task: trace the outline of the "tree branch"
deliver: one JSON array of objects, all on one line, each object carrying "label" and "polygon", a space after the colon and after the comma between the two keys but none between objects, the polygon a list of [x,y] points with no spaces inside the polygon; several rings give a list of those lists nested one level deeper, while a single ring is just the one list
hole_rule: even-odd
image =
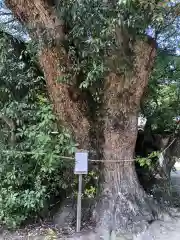
[{"label": "tree branch", "polygon": [[[59,19],[51,5],[49,6],[47,0],[6,0],[5,3],[12,11],[15,17],[23,24],[28,27],[31,34],[31,37],[37,41],[46,38],[49,40],[53,41],[52,43],[46,42],[42,45],[38,55],[40,65],[43,70],[45,76],[48,92],[53,103],[57,118],[60,122],[70,130],[79,146],[89,148],[89,139],[90,121],[88,115],[88,105],[86,101],[80,97],[74,101],[69,94],[70,86],[67,84],[58,82],[58,80],[67,76],[68,69],[70,64],[67,52],[63,45],[64,37],[65,37],[64,30],[63,21]],[[78,94],[82,95],[80,89]]]},{"label": "tree branch", "polygon": [[16,140],[15,133],[16,127],[13,121],[14,120],[12,120],[4,115],[0,113],[0,119],[9,127],[11,135],[10,140],[11,144],[14,145],[15,143],[15,138]]}]

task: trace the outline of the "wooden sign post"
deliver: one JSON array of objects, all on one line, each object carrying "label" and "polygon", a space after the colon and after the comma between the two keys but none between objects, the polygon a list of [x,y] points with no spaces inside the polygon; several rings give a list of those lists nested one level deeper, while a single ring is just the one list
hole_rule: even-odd
[{"label": "wooden sign post", "polygon": [[78,195],[77,204],[77,218],[76,231],[79,232],[80,232],[81,224],[81,204],[82,186],[82,175],[88,173],[88,153],[86,152],[76,152],[75,157],[75,166],[74,173],[78,175],[79,175]]}]

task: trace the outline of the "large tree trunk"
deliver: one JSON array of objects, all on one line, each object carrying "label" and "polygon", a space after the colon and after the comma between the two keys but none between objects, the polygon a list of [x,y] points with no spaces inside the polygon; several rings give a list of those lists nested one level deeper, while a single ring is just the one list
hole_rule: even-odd
[{"label": "large tree trunk", "polygon": [[156,51],[155,44],[139,41],[134,45],[134,51],[136,58],[134,61],[134,76],[130,79],[125,76],[120,76],[111,73],[105,81],[104,92],[104,97],[103,101],[104,105],[104,140],[103,151],[104,165],[102,170],[103,176],[100,199],[96,209],[96,215],[100,228],[98,229],[105,229],[109,231],[109,235],[112,231],[117,232],[129,228],[128,230],[132,230],[132,225],[134,226],[142,220],[151,221],[154,219],[155,215],[154,206],[151,204],[139,183],[134,166],[134,152],[137,135],[137,124],[140,101],[143,91],[147,84],[150,71],[152,67]]},{"label": "large tree trunk", "polygon": [[[97,226],[107,230],[108,234],[127,228],[131,228],[133,222],[137,222],[141,220],[151,221],[154,217],[153,209],[148,202],[144,192],[139,183],[136,175],[133,161],[135,144],[137,135],[137,120],[141,96],[148,82],[148,78],[153,64],[156,53],[156,48],[153,42],[137,40],[134,46],[134,62],[131,77],[110,73],[104,82],[103,110],[101,115],[103,119],[103,130],[104,141],[101,146],[102,154],[104,161],[102,169],[102,175],[100,189],[99,201],[96,207],[95,215]],[[68,127],[73,134],[75,139],[81,148],[89,149],[90,145],[89,133],[91,125],[91,121],[87,115],[87,103],[79,100],[74,102],[69,93],[70,86],[63,83],[57,83],[57,78],[66,75],[59,67],[65,65],[68,69],[69,63],[68,56],[62,44],[58,46],[50,47],[45,44],[39,53],[39,61],[44,71],[48,90],[54,105],[58,118],[64,125]],[[63,36],[62,23],[57,24],[58,20],[55,14],[47,4],[45,0],[5,0],[7,5],[19,19],[23,23],[27,25],[32,22],[35,26],[39,25],[43,26],[50,36],[54,39],[58,40],[62,43]],[[41,39],[41,36],[35,27],[35,36]],[[57,31],[49,31],[49,25]]]}]

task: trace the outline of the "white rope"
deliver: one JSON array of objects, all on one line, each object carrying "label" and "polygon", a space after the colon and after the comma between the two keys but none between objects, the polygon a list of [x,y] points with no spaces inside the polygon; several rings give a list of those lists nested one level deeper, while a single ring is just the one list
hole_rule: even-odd
[{"label": "white rope", "polygon": [[[110,159],[103,159],[105,160],[101,159],[96,160],[92,159],[89,159],[89,162],[108,162],[112,163],[125,162],[132,162],[136,160],[137,159],[116,159],[118,160]],[[11,150],[4,150],[1,152],[6,153],[15,153],[24,154],[31,155],[35,154],[35,152],[21,151],[13,150],[15,151]],[[62,158],[68,160],[75,160],[75,157],[69,157],[61,155],[58,155],[59,158]],[[48,154],[44,152],[39,152],[39,154],[44,155]]]},{"label": "white rope", "polygon": [[176,139],[175,137],[171,142],[161,153],[162,154],[173,144]]},{"label": "white rope", "polygon": [[[89,159],[89,162],[105,162],[105,163],[109,162],[109,163],[130,162],[130,163],[135,161],[137,159],[116,159],[118,160],[110,159],[100,159],[96,160],[92,159]],[[6,153],[13,153],[13,152],[15,153],[31,155],[35,154],[35,152],[24,151],[10,150],[4,150],[1,152]],[[161,155],[173,144],[176,139],[176,138],[171,141],[171,142],[164,150],[160,152],[160,156]],[[74,157],[70,157],[58,155],[60,156],[57,157],[62,158],[68,160],[75,160],[75,158]],[[39,154],[44,155],[48,154],[44,152],[39,152]],[[79,149],[77,150],[82,151],[86,151],[87,153],[87,150]],[[93,152],[95,152],[94,150]]]}]

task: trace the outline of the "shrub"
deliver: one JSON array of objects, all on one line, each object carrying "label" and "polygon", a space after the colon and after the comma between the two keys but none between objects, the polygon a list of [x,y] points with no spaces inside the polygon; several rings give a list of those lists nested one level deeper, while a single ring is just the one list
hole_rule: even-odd
[{"label": "shrub", "polygon": [[74,145],[69,134],[62,128],[58,129],[56,125],[55,118],[52,112],[51,106],[46,99],[41,96],[41,100],[33,106],[33,108],[29,111],[30,105],[26,104],[22,107],[19,103],[19,116],[23,108],[24,114],[24,118],[19,125],[16,131],[16,138],[18,142],[15,147],[8,148],[7,145],[1,146],[0,165],[0,220],[5,224],[11,227],[14,227],[20,224],[29,217],[35,216],[40,210],[44,208],[44,204],[49,200],[51,196],[58,196],[73,185],[72,174],[65,174],[71,170],[73,162],[70,160],[65,160],[61,157],[62,155],[71,156],[74,151]]}]

